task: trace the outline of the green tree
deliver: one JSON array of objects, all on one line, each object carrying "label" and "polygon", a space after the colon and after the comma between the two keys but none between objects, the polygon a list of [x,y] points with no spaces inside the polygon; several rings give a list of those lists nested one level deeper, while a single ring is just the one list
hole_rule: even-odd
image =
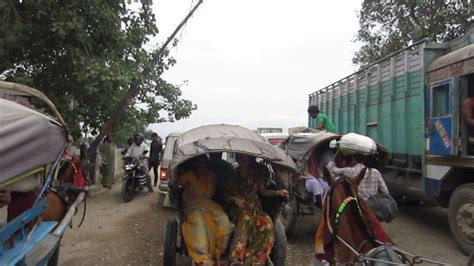
[{"label": "green tree", "polygon": [[155,17],[151,8],[151,1],[144,0],[140,3],[134,3],[132,9],[124,0],[38,1],[28,1],[0,0],[0,76],[8,80],[32,86],[42,91],[55,102],[74,134],[78,136],[81,128],[100,129],[116,105],[128,90],[132,82],[140,83],[140,92],[113,130],[119,138],[133,133],[136,129],[143,130],[148,124],[169,121],[173,121],[188,117],[196,107],[191,101],[181,98],[181,86],[167,83],[160,75],[176,63],[167,50],[159,59],[157,53],[160,47],[149,40],[158,34]]},{"label": "green tree", "polygon": [[399,0],[395,1],[381,0],[364,0],[361,9],[359,16],[359,29],[355,39],[361,42],[362,46],[355,54],[353,58],[353,63],[363,67],[407,46],[411,43],[418,41],[424,38],[428,38],[434,41],[449,41],[463,34],[474,21],[474,6],[470,0],[447,1],[445,0]]}]

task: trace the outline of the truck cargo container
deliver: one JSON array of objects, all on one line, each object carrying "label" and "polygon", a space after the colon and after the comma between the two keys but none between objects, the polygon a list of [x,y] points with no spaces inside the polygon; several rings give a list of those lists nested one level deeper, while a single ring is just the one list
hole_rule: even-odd
[{"label": "truck cargo container", "polygon": [[[367,135],[386,147],[391,153],[391,158],[383,173],[388,186],[392,193],[411,199],[434,203],[447,208],[450,227],[453,236],[464,253],[473,252],[474,246],[474,136],[469,136],[469,131],[461,112],[461,105],[465,99],[474,97],[474,26],[465,35],[446,43],[440,43],[422,40],[385,58],[309,95],[309,105],[318,105],[321,111],[330,117],[336,126],[338,133],[354,132]],[[309,117],[308,121],[309,127],[315,127],[315,121]]]}]

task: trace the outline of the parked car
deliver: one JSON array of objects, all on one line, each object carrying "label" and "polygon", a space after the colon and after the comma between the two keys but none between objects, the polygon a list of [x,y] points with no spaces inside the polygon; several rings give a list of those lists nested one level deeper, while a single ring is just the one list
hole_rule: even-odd
[{"label": "parked car", "polygon": [[171,162],[175,148],[175,144],[181,133],[177,132],[171,132],[166,138],[162,155],[161,167],[160,172],[160,178],[158,190],[159,194],[159,204],[166,207],[169,206],[169,199],[168,195],[169,187],[169,171]]},{"label": "parked car", "polygon": [[275,128],[263,127],[259,127],[261,128],[257,128],[256,131],[258,134],[267,133],[282,133],[283,131],[283,129],[281,128]]},{"label": "parked car", "polygon": [[267,141],[274,145],[279,145],[279,144],[284,142],[288,139],[289,135],[288,133],[260,133],[260,135],[264,137]]}]

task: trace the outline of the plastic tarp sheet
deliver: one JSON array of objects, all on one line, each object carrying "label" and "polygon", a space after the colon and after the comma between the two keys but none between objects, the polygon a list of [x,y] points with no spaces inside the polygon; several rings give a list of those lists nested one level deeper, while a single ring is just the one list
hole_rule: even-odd
[{"label": "plastic tarp sheet", "polygon": [[0,149],[0,183],[34,168],[40,166],[53,162],[64,149],[67,140],[66,131],[60,124],[51,118],[27,107],[9,100],[0,99],[0,138],[1,142]]},{"label": "plastic tarp sheet", "polygon": [[242,153],[262,158],[272,163],[287,167],[296,171],[296,167],[291,158],[287,156],[283,150],[270,144],[260,135],[253,131],[243,127],[235,125],[218,124],[216,125],[209,125],[196,128],[183,133],[178,139],[176,143],[176,149],[173,155],[171,166],[174,170],[180,164],[189,159],[196,156],[213,152],[227,152]]},{"label": "plastic tarp sheet", "polygon": [[325,141],[329,142],[330,140],[337,139],[341,136],[336,134],[321,131],[317,133],[300,133],[290,136],[287,142],[282,145],[282,147],[287,153],[290,157],[297,161],[305,159],[310,155],[310,151],[314,148],[321,143]]}]

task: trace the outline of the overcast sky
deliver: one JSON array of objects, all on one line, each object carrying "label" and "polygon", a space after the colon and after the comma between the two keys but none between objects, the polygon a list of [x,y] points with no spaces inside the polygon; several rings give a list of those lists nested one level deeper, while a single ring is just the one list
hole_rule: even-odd
[{"label": "overcast sky", "polygon": [[[358,26],[358,13],[362,0],[330,1],[300,0],[291,1],[271,0],[205,0],[190,20],[182,32],[178,47],[172,50],[172,55],[178,63],[164,75],[165,79],[175,84],[188,80],[188,85],[182,88],[183,98],[189,99],[199,107],[189,118],[173,123],[154,124],[149,127],[163,137],[174,131],[184,131],[202,125],[217,123],[237,124],[253,129],[260,127],[280,127],[284,128],[307,125],[306,111],[308,103],[308,94],[352,73],[356,68],[351,61],[352,57],[358,46],[354,41]],[[191,8],[192,0],[154,0],[154,8],[162,42],[175,28]]]}]

